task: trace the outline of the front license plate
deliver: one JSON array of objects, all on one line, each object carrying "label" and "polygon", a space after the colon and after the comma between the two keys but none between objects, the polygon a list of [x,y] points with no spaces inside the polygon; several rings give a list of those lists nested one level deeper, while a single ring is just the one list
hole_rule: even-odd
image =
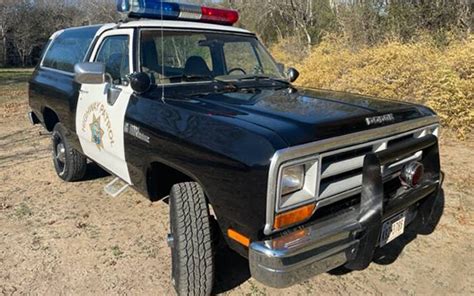
[{"label": "front license plate", "polygon": [[402,213],[397,215],[384,222],[382,228],[379,245],[381,247],[387,244],[404,233],[405,222],[406,218],[406,213],[404,212]]}]

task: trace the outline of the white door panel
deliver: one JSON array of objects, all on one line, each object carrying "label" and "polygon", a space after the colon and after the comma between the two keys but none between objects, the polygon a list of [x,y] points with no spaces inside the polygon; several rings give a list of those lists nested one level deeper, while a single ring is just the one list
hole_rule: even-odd
[{"label": "white door panel", "polygon": [[[131,95],[133,92],[130,86],[118,85],[121,90],[120,94],[114,104],[110,105],[107,100],[107,92],[111,85],[110,83],[96,85],[88,84],[82,84],[76,112],[76,129],[84,154],[89,158],[102,166],[131,185],[131,181],[125,157],[124,140],[124,126],[125,114]],[[129,35],[129,70],[133,69],[132,65],[133,29],[120,29],[105,33],[99,40],[91,56],[91,62],[94,61],[103,41],[108,37]]]}]

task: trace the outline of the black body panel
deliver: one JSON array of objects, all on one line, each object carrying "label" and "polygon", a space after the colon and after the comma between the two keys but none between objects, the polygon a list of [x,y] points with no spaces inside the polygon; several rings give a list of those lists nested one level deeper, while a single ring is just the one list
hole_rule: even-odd
[{"label": "black body panel", "polygon": [[126,122],[139,127],[141,132],[150,137],[150,144],[129,135],[125,135],[125,151],[132,181],[139,191],[147,193],[147,172],[152,162],[159,162],[183,172],[202,185],[218,217],[222,229],[226,230],[229,226],[249,236],[251,240],[262,239],[265,221],[266,199],[269,165],[273,154],[278,150],[296,145],[370,129],[381,125],[368,126],[365,118],[381,114],[394,113],[394,121],[386,124],[400,122],[433,114],[430,110],[414,105],[326,91],[304,90],[300,93],[291,89],[262,84],[262,87],[227,93],[215,91],[215,84],[188,84],[166,87],[165,99],[161,100],[162,88],[156,88],[143,95],[132,97],[126,113]]},{"label": "black body panel", "polygon": [[74,82],[74,77],[72,75],[51,70],[51,69],[40,68],[36,69],[30,82],[29,96],[30,100],[30,106],[37,115],[39,115],[40,119],[43,119],[44,108],[48,108],[54,111],[58,116],[60,121],[69,129],[75,131],[75,113],[79,92],[80,85]]},{"label": "black body panel", "polygon": [[76,109],[80,86],[74,82],[73,76],[66,73],[63,73],[39,67],[35,71],[32,78],[29,83],[29,104],[32,110],[44,125],[45,121],[45,109],[50,109],[56,114],[59,120],[67,129],[70,133],[68,139],[77,151],[82,151],[76,134],[75,119]]},{"label": "black body panel", "polygon": [[294,89],[283,89],[261,88],[246,92],[225,93],[200,95],[193,96],[192,99],[199,100],[202,106],[211,112],[226,112],[228,115],[272,130],[286,140],[289,146],[293,146],[350,133],[366,130],[377,126],[368,126],[365,119],[369,117],[393,113],[395,120],[389,124],[401,122],[433,114],[429,109],[407,103],[385,100],[345,93],[329,91],[304,89],[295,92]]},{"label": "black body panel", "polygon": [[[266,205],[265,200],[269,162],[276,149],[286,148],[286,143],[270,130],[230,117],[197,112],[196,101],[167,99],[163,101],[160,99],[161,91],[156,90],[144,96],[132,97],[126,115],[126,122],[140,127],[142,133],[150,137],[149,144],[127,134],[125,136],[125,153],[132,181],[139,191],[147,193],[146,175],[151,163],[156,162],[165,164],[178,170],[191,177],[202,185],[218,217],[220,226],[225,229],[231,226],[257,238],[256,229],[263,229]],[[159,178],[151,182],[160,182]]]}]

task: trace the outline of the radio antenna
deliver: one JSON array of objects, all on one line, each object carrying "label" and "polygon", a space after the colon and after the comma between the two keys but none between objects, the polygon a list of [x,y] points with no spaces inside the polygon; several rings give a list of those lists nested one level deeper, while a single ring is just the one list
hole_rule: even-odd
[{"label": "radio antenna", "polygon": [[165,74],[164,57],[164,26],[163,22],[164,18],[163,13],[163,1],[160,2],[161,8],[160,7],[161,17],[161,66],[162,70],[161,77],[162,95],[161,99],[164,104],[165,102],[165,90],[164,79],[163,79]]}]

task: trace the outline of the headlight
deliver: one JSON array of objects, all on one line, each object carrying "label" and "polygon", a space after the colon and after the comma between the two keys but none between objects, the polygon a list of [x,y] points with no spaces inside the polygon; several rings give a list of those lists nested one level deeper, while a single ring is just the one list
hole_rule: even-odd
[{"label": "headlight", "polygon": [[304,181],[305,173],[305,169],[304,165],[296,165],[298,166],[288,167],[283,169],[282,173],[281,188],[281,192],[283,196],[287,196],[289,194],[297,191],[302,189]]},{"label": "headlight", "polygon": [[277,200],[277,212],[286,211],[302,205],[307,204],[316,199],[316,191],[318,175],[318,157],[312,157],[310,158],[294,161],[282,165],[279,176],[279,184]]}]

